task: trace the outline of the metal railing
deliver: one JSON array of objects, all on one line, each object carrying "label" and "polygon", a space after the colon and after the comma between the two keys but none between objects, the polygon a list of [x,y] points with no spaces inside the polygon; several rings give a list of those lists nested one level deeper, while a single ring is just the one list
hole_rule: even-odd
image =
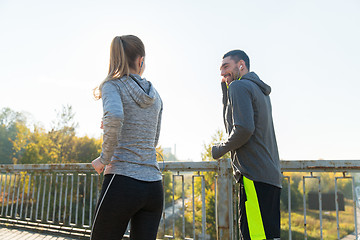
[{"label": "metal railing", "polygon": [[[102,182],[102,175],[96,174],[90,164],[49,164],[35,165],[0,165],[0,222],[17,226],[27,227],[87,237],[90,235],[92,220]],[[164,169],[163,180],[165,191],[165,202],[163,215],[159,230],[159,237],[163,239],[211,239],[210,231],[216,234],[217,239],[238,239],[238,188],[233,180],[230,159],[224,159],[219,161],[189,162],[165,162],[161,169]],[[360,160],[342,161],[320,161],[281,161],[282,171],[286,180],[290,185],[291,177],[285,174],[289,172],[303,172],[304,235],[307,240],[307,214],[305,181],[310,178],[318,180],[318,188],[320,231],[320,239],[323,239],[322,230],[322,197],[321,178],[312,174],[316,172],[340,172],[344,175],[335,178],[335,192],[337,192],[337,180],[344,178],[352,180],[353,206],[356,210],[356,202],[359,198],[355,196],[360,190],[355,189],[354,177],[347,174],[360,171]],[[289,230],[289,239],[292,239],[291,222],[291,199],[290,186],[287,191],[281,194],[288,194]],[[338,200],[336,194],[335,202],[336,206],[338,240],[340,237]],[[354,211],[354,225],[356,237],[358,235],[356,211]]]},{"label": "metal railing", "polygon": [[339,204],[337,183],[339,179],[350,179],[352,187],[352,199],[354,222],[354,229],[355,239],[359,238],[358,232],[357,213],[357,203],[360,199],[359,198],[360,188],[357,192],[355,189],[358,189],[355,184],[355,179],[353,175],[349,175],[360,171],[360,160],[313,160],[311,161],[281,161],[281,167],[283,174],[283,178],[288,180],[288,187],[289,229],[289,240],[292,240],[291,225],[291,210],[290,177],[285,174],[289,172],[303,172],[311,175],[306,176],[302,176],[303,196],[304,231],[304,239],[308,239],[307,228],[307,218],[306,183],[305,185],[306,179],[316,179],[318,183],[318,191],[319,217],[320,224],[319,231],[319,239],[324,239],[323,234],[323,225],[322,192],[321,177],[312,175],[315,173],[324,172],[342,173],[342,177],[334,177],[335,191],[334,189],[336,213],[337,239],[340,239],[339,214]]}]

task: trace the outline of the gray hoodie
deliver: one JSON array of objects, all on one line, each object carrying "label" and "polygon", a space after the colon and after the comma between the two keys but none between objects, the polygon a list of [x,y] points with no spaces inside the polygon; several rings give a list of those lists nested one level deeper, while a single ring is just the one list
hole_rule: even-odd
[{"label": "gray hoodie", "polygon": [[241,80],[232,82],[227,90],[226,84],[222,82],[224,111],[224,122],[228,134],[228,139],[224,142],[214,146],[212,149],[212,154],[214,158],[219,158],[229,151],[231,151],[235,179],[239,182],[241,174],[254,181],[267,183],[281,188],[281,177],[279,157],[272,116],[272,109],[269,95],[272,89],[260,79],[254,72],[250,72],[242,77]]},{"label": "gray hoodie", "polygon": [[163,179],[156,158],[156,152],[155,148],[158,142],[160,130],[162,110],[162,102],[159,95],[151,83],[137,75],[130,75],[129,77],[125,76],[119,79],[109,81],[105,83],[102,88],[103,112],[103,122],[104,130],[102,150],[100,157],[100,161],[106,165],[105,174],[118,174],[144,181],[157,181]]}]

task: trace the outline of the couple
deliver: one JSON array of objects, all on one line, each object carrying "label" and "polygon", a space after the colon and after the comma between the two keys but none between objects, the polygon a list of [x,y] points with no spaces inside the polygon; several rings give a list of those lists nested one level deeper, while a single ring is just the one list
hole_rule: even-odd
[{"label": "couple", "polygon": [[[110,51],[110,63],[108,75],[100,85],[98,98],[102,98],[103,106],[103,142],[101,155],[92,162],[93,167],[99,174],[105,170],[104,182],[95,212],[91,237],[92,240],[121,240],[131,219],[130,238],[136,240],[151,240],[156,238],[163,207],[163,198],[162,175],[156,160],[156,147],[159,137],[163,105],[160,97],[152,84],[142,77],[145,67],[145,51],[143,42],[133,34],[113,38]],[[250,72],[250,62],[246,53],[240,50],[234,50],[224,54],[221,69],[224,110],[223,114],[228,137],[226,141],[212,147],[212,157],[217,160],[230,150],[233,164],[234,176],[240,187],[239,196],[240,228],[242,239],[249,240],[275,239],[280,238],[280,191],[281,187],[279,158],[273,124],[269,94],[271,90],[254,72]]]}]

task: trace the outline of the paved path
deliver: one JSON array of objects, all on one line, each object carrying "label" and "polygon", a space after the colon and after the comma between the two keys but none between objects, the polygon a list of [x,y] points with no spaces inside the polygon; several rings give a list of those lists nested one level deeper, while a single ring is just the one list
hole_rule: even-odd
[{"label": "paved path", "polygon": [[0,227],[0,240],[73,240],[77,238],[75,238],[60,236],[52,235],[43,233],[33,232],[26,230],[12,228],[8,228]]},{"label": "paved path", "polygon": [[340,240],[356,240],[356,238],[355,233],[348,235],[345,237]]},{"label": "paved path", "polygon": [[[358,232],[360,231],[360,211],[359,207],[355,208],[357,209],[357,213],[356,211],[357,216],[357,220]],[[348,235],[345,237],[340,240],[357,240],[355,234],[356,233],[351,233],[353,234]],[[358,234],[359,236],[359,233]]]}]

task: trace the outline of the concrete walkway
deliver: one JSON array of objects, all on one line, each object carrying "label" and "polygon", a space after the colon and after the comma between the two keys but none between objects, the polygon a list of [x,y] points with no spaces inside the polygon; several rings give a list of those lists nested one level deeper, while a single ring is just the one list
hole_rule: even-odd
[{"label": "concrete walkway", "polygon": [[356,238],[355,233],[348,235],[345,237],[340,240],[356,240]]},{"label": "concrete walkway", "polygon": [[[358,231],[358,235],[360,232],[359,233],[360,229],[360,211],[359,207],[355,208],[357,209],[356,216],[357,214],[357,221]],[[353,234],[348,235],[345,237],[340,240],[357,240],[355,234],[356,233],[351,233]]]},{"label": "concrete walkway", "polygon": [[73,240],[78,238],[67,237],[52,235],[43,233],[28,231],[30,230],[25,230],[12,228],[8,228],[0,227],[0,240],[51,240]]}]

